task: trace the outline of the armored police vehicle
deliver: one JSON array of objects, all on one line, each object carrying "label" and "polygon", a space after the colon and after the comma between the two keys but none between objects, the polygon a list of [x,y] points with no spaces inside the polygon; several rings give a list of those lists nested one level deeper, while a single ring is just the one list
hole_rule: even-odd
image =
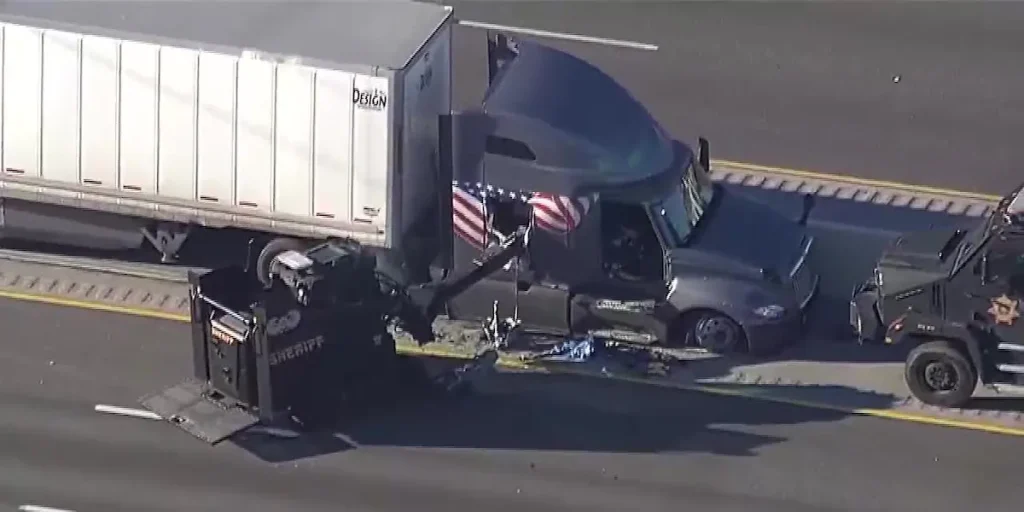
[{"label": "armored police vehicle", "polygon": [[1024,390],[1024,324],[1021,320],[1021,300],[1024,296],[1024,195],[1020,186],[999,202],[988,217],[968,226],[940,228],[899,236],[882,255],[871,279],[855,289],[850,305],[851,323],[861,341],[883,341],[888,344],[914,344],[905,364],[905,380],[912,394],[924,403],[938,406],[961,407],[969,402],[979,381],[995,389],[1019,393]]}]

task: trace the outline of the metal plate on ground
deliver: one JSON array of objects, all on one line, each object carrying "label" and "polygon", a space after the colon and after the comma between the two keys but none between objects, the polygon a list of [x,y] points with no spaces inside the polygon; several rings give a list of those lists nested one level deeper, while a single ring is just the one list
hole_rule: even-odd
[{"label": "metal plate on ground", "polygon": [[206,397],[205,392],[206,388],[205,384],[194,379],[189,379],[179,384],[166,389],[159,393],[144,397],[140,401],[144,407],[194,436],[211,444],[215,444],[258,423],[259,419],[238,407],[226,407]]}]

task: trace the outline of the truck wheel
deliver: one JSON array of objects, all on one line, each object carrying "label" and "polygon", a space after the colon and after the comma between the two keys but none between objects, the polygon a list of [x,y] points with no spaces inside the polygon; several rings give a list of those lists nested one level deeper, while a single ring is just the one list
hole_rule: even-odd
[{"label": "truck wheel", "polygon": [[278,255],[289,250],[293,250],[301,252],[307,248],[307,244],[302,241],[291,238],[275,238],[268,242],[261,251],[257,259],[255,268],[256,276],[263,285],[267,287],[271,286],[273,280],[270,274],[271,263]]},{"label": "truck wheel", "polygon": [[925,404],[942,407],[959,408],[967,404],[973,395],[978,377],[976,370],[964,352],[946,340],[936,340],[916,346],[908,355],[905,366],[905,381],[913,396]]},{"label": "truck wheel", "polygon": [[714,311],[699,311],[686,316],[683,323],[685,330],[685,345],[690,346],[697,346],[713,353],[722,354],[747,351],[748,347],[746,338],[742,328],[731,318],[721,313]]}]

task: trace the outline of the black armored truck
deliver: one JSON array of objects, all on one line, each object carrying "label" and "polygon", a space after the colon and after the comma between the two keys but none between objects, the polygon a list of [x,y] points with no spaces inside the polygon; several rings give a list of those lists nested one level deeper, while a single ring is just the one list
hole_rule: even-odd
[{"label": "black armored truck", "polygon": [[399,354],[391,326],[397,326],[421,345],[434,339],[431,326],[441,304],[522,253],[530,228],[519,229],[478,266],[464,274],[453,274],[441,281],[405,288],[378,270],[375,256],[355,242],[329,241],[302,252],[284,251],[271,262],[269,287],[258,280],[250,267],[254,257],[244,266],[237,265],[189,275],[193,371],[183,382],[142,398],[142,405],[163,419],[212,445],[258,426],[271,436],[295,437],[307,432],[329,427],[375,407],[409,398],[425,398],[466,390],[474,371],[493,367],[498,358],[494,350],[485,351],[465,365],[431,375],[419,359]]},{"label": "black armored truck", "polygon": [[913,344],[905,363],[905,381],[912,394],[927,405],[961,407],[967,404],[975,392],[978,381],[999,391],[1018,393],[1024,391],[1024,324],[1021,320],[1021,301],[1024,297],[1024,197],[1022,184],[1001,200],[986,218],[961,227],[945,227],[904,234],[893,241],[878,262],[871,279],[855,288],[850,304],[850,322],[861,341],[900,345]]}]

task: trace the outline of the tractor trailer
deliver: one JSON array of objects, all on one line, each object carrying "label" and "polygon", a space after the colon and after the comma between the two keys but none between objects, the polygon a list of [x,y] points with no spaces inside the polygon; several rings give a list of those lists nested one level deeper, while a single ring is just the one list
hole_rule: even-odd
[{"label": "tractor trailer", "polygon": [[195,229],[233,228],[259,234],[255,270],[268,285],[276,257],[332,240],[346,240],[374,251],[381,266],[405,284],[432,282],[471,271],[524,226],[533,226],[523,256],[446,303],[444,314],[457,320],[489,317],[496,302],[503,317],[514,312],[525,326],[553,333],[580,332],[629,342],[691,344],[716,351],[771,350],[797,338],[818,283],[811,236],[804,225],[813,202],[795,219],[709,180],[709,145],[702,138],[697,151],[671,136],[627,90],[593,65],[555,48],[498,34],[488,36],[488,86],[478,107],[453,111],[453,31],[457,22],[451,7],[417,2],[32,2],[4,2],[0,15],[0,236],[96,249],[129,249],[151,244],[170,263]]}]

